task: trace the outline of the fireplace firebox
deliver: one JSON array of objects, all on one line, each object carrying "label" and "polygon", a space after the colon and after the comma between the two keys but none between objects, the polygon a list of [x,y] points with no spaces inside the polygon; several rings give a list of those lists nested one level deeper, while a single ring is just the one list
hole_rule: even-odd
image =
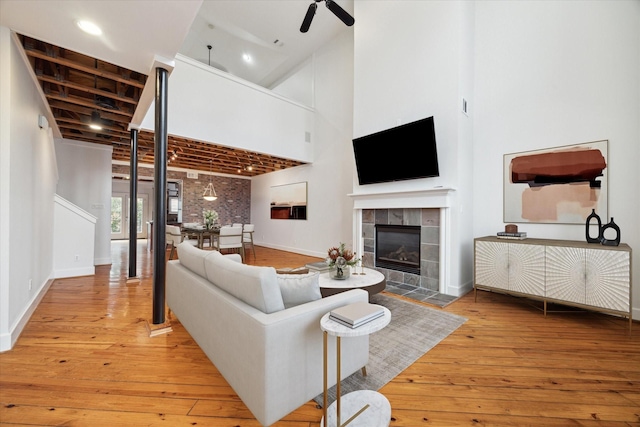
[{"label": "fireplace firebox", "polygon": [[420,246],[421,226],[390,225],[376,224],[375,229],[375,267],[386,268],[405,272],[420,275]]}]

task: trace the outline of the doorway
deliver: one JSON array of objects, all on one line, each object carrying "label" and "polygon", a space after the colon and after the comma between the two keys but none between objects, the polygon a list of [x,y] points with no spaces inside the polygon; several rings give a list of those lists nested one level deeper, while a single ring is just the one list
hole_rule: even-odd
[{"label": "doorway", "polygon": [[[113,193],[111,199],[111,240],[129,239],[129,223],[130,201],[129,193]],[[149,202],[147,194],[139,194],[137,200],[137,219],[136,224],[137,238],[142,239],[147,238],[147,228],[143,226],[144,220],[148,215]]]}]

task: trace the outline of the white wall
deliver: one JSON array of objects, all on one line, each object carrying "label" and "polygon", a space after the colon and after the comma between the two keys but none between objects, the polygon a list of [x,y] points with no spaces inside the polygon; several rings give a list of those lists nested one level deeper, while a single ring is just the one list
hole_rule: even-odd
[{"label": "white wall", "polygon": [[[457,288],[456,295],[471,289],[472,273],[472,141],[472,117],[461,113],[462,96],[473,103],[473,2],[435,1],[421,2],[388,0],[372,2],[355,2],[356,23],[355,27],[354,86],[354,138],[434,115],[440,177],[360,186],[353,176],[353,192],[357,194],[414,190],[419,191],[441,186],[454,188],[450,213],[450,229],[453,248],[447,248],[452,257],[448,288]],[[395,149],[408,141],[399,141]]]},{"label": "white wall", "polygon": [[57,195],[54,200],[54,278],[58,278],[95,275],[94,257],[93,255],[95,242],[94,242],[96,218],[92,215]]},{"label": "white wall", "polygon": [[[640,318],[640,179],[639,171],[640,141],[640,1],[580,1],[528,2],[481,1],[476,3],[476,57],[474,151],[475,178],[474,193],[474,232],[476,236],[493,235],[503,227],[503,154],[609,139],[609,214],[621,228],[621,239],[633,248],[633,295],[634,317]],[[585,241],[585,225],[520,224],[519,228],[530,236]]]},{"label": "white wall", "polygon": [[[168,80],[168,98],[167,125],[169,134],[273,155],[307,162],[313,160],[311,144],[305,142],[306,133],[312,131],[314,116],[311,109],[258,86],[181,55],[178,55],[174,69]],[[140,128],[153,130],[155,126],[155,103],[151,104]]]},{"label": "white wall", "polygon": [[285,78],[270,89],[275,93],[310,107],[314,107],[314,71],[313,56],[293,71]]},{"label": "white wall", "polygon": [[63,139],[55,141],[56,152],[58,160],[58,168],[60,172],[60,178],[56,192],[62,197],[96,217],[95,236],[94,265],[100,265],[111,264],[111,239],[110,218],[112,171],[112,147],[103,145],[70,140]]},{"label": "white wall", "polygon": [[48,286],[53,266],[53,201],[57,179],[57,173],[51,128],[41,129],[38,125],[38,115],[47,115],[47,109],[23,59],[21,50],[16,44],[7,28],[0,26],[0,234],[0,352],[11,348]]},{"label": "white wall", "polygon": [[[352,202],[347,194],[351,192],[354,170],[353,151],[351,147],[352,132],[353,52],[353,35],[350,31],[315,53],[313,61],[315,70],[315,124],[313,128],[314,141],[313,164],[301,166],[252,178],[251,220],[256,226],[254,237],[256,244],[325,258],[328,248],[343,242],[352,248]],[[270,220],[269,201],[270,187],[304,181],[308,183],[308,220]]]}]

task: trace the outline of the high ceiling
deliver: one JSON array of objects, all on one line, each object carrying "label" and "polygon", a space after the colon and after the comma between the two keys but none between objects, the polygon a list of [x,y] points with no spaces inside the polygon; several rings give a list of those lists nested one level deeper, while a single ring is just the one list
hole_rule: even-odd
[{"label": "high ceiling", "polygon": [[[206,63],[208,59],[206,44],[212,44],[211,65],[263,86],[276,82],[307,58],[321,45],[347,28],[325,8],[319,9],[310,31],[304,35],[298,30],[310,1],[304,0],[208,0],[202,1],[178,0],[136,0],[127,2],[127,13],[123,13],[120,1],[106,0],[92,1],[0,0],[0,24],[9,27],[17,34],[50,107],[57,126],[53,134],[66,138],[113,146],[113,159],[129,162],[130,127],[138,127],[151,103],[144,95],[146,85],[154,84],[146,78],[157,62],[170,63],[178,51]],[[296,161],[219,145],[214,141],[196,141],[169,135],[168,150],[169,166],[239,175],[252,176],[303,164]],[[154,134],[142,130],[139,134],[139,163],[154,163]],[[97,39],[79,32],[75,24],[80,18],[91,18],[102,27],[105,37]],[[94,130],[89,127],[90,121],[100,120],[102,129]],[[353,0],[345,0],[341,5],[351,12]],[[242,54],[251,54],[252,62],[242,61]]]},{"label": "high ceiling", "polygon": [[[26,55],[51,109],[60,133],[63,138],[113,146],[112,160],[130,161],[130,135],[129,125],[132,121],[147,79],[145,75],[84,55],[24,36],[18,35]],[[253,176],[300,165],[300,162],[194,140],[168,135],[168,166],[246,176]],[[142,130],[138,135],[138,162],[154,164],[154,133]],[[101,129],[92,129],[91,125],[98,125]]]}]

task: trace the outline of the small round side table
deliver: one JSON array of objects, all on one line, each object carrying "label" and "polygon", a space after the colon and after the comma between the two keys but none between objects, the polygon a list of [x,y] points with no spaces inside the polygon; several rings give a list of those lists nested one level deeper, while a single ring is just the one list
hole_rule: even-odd
[{"label": "small round side table", "polygon": [[[391,313],[386,307],[380,306],[385,314],[356,328],[351,328],[335,321],[330,318],[330,313],[326,313],[321,319],[320,324],[323,334],[324,368],[324,381],[323,418],[321,422],[321,427],[340,427],[347,424],[351,427],[389,427],[391,415],[391,407],[386,397],[376,391],[362,390],[351,392],[342,397],[340,385],[341,375],[341,337],[354,337],[366,335],[376,332],[388,325],[391,319]],[[336,401],[327,409],[328,385],[328,353],[327,349],[328,335],[336,336],[336,371],[337,375],[336,390]],[[341,423],[342,416],[348,420]]]}]

